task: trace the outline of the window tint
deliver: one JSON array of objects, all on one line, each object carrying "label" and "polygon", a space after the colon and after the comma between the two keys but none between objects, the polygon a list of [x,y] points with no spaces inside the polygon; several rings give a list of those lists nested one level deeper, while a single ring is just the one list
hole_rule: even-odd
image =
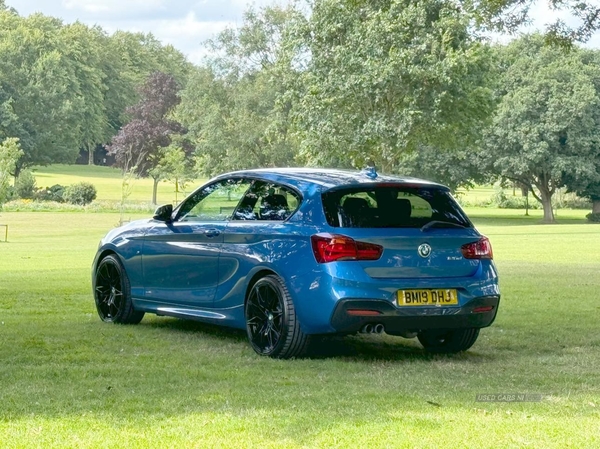
[{"label": "window tint", "polygon": [[251,184],[251,180],[231,179],[218,182],[210,185],[196,192],[185,201],[178,214],[180,221],[225,221],[231,217],[238,204]]},{"label": "window tint", "polygon": [[244,220],[283,221],[290,217],[298,207],[300,202],[300,197],[296,192],[289,188],[272,183],[257,181],[246,194],[240,203],[233,217],[234,220]]},{"label": "window tint", "polygon": [[335,227],[357,227],[361,228],[400,227],[421,227],[430,222],[437,221],[454,224],[466,227],[471,227],[471,223],[447,190],[436,188],[422,188],[404,187],[400,185],[394,186],[363,188],[351,188],[327,192],[322,195],[324,209],[328,223]]}]

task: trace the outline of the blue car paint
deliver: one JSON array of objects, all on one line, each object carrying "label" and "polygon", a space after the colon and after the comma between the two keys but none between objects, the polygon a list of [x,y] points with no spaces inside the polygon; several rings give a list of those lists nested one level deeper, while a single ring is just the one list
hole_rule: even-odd
[{"label": "blue car paint", "polygon": [[[339,233],[371,243],[377,243],[397,233],[398,229],[340,229],[327,225],[320,195],[328,189],[373,183],[373,179],[354,172],[271,169],[224,174],[205,185],[233,176],[271,181],[295,189],[303,196],[298,210],[284,222],[231,221],[200,224],[166,223],[151,219],[137,221],[110,231],[102,241],[93,264],[94,269],[105,254],[112,252],[118,255],[129,277],[135,310],[217,323],[241,329],[245,329],[244,302],[251,280],[260,273],[271,272],[282,278],[287,285],[304,332],[308,334],[336,333],[330,319],[341,299],[381,300],[394,304],[399,289],[457,288],[459,304],[441,309],[436,307],[414,307],[397,310],[399,314],[428,315],[451,314],[457,312],[475,298],[500,295],[496,268],[492,260],[460,260],[459,243],[476,241],[481,235],[476,230],[436,229],[426,233],[418,229],[401,230],[428,243],[436,250],[446,242],[456,240],[452,246],[456,258],[461,268],[453,268],[451,263],[437,263],[426,277],[411,277],[411,268],[434,263],[436,258],[426,260],[401,255],[402,245],[398,243],[397,253],[389,255],[389,247],[384,252],[381,259],[395,262],[382,267],[380,261],[341,261],[324,264],[317,264],[309,238],[316,233]],[[402,182],[432,186],[439,185],[405,177]],[[375,181],[398,183],[400,178],[380,177]],[[218,230],[215,236],[207,237],[206,230]]]}]

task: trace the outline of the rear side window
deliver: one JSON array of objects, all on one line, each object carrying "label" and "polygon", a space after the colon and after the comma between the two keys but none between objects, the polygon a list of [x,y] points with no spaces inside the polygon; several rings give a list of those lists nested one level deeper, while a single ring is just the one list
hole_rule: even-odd
[{"label": "rear side window", "polygon": [[297,209],[300,203],[300,196],[290,188],[273,183],[269,183],[261,181],[256,181],[243,198],[232,217],[235,220],[283,221],[290,217]]},{"label": "rear side window", "polygon": [[436,187],[418,188],[399,185],[392,186],[349,188],[325,192],[322,196],[324,211],[329,225],[336,227],[365,228],[419,228],[431,222],[437,221],[453,224],[464,227],[472,227],[471,223],[448,191]]}]

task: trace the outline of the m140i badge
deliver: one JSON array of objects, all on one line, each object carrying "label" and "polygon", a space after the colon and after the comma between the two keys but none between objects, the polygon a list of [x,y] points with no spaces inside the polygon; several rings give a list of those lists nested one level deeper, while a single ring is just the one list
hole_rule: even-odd
[{"label": "m140i badge", "polygon": [[418,253],[421,257],[426,258],[430,256],[431,252],[432,249],[430,245],[426,243],[419,245],[417,252],[418,250]]}]

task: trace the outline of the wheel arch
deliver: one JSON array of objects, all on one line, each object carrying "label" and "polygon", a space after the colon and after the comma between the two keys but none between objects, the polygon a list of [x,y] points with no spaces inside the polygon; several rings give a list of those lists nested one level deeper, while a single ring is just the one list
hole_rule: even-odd
[{"label": "wheel arch", "polygon": [[258,281],[262,278],[269,275],[273,275],[278,277],[283,280],[276,272],[271,269],[266,268],[262,268],[252,276],[246,288],[244,296],[244,306],[245,306],[248,296],[251,290]]},{"label": "wheel arch", "polygon": [[114,255],[118,257],[118,255],[114,250],[110,249],[106,249],[99,253],[99,254],[96,261],[96,268],[102,260],[109,255]]},{"label": "wheel arch", "polygon": [[123,267],[123,262],[121,258],[115,250],[111,248],[105,248],[97,254],[92,265],[92,288],[94,288],[98,268],[101,262],[108,256],[113,255],[121,264]]}]

